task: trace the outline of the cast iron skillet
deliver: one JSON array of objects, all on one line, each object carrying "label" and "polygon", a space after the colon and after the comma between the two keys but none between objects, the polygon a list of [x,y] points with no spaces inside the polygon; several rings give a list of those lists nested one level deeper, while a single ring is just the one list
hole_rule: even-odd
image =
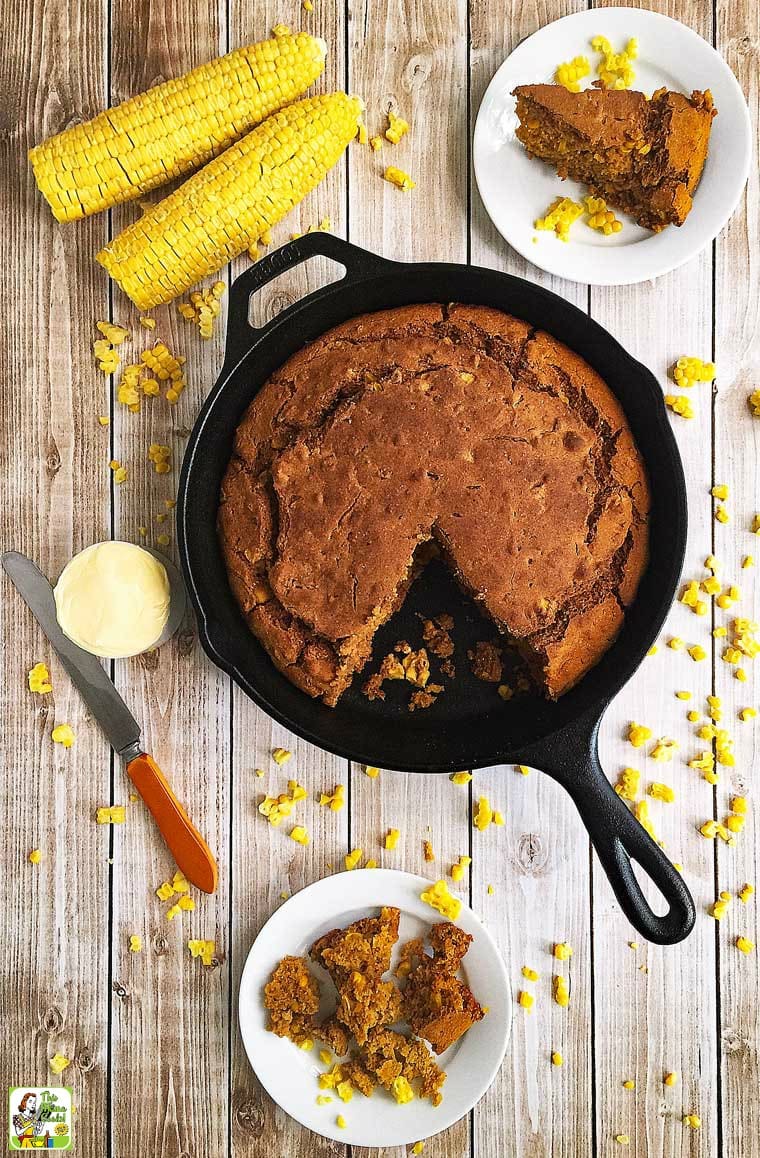
[{"label": "cast iron skillet", "polygon": [[[674,943],[688,936],[695,918],[694,903],[680,875],[612,789],[599,763],[597,739],[600,720],[610,701],[636,670],[662,625],[679,581],[686,539],[687,505],[682,467],[656,379],[594,321],[561,298],[527,281],[483,268],[451,264],[389,262],[326,233],[313,233],[281,247],[240,276],[231,287],[225,363],[193,430],[182,467],[177,510],[181,562],[205,650],[259,706],[297,735],[346,759],[411,772],[444,772],[510,763],[538,766],[559,782],[571,794],[623,910],[639,932],[653,942]],[[451,611],[456,621],[457,676],[432,708],[409,714],[399,689],[391,687],[386,701],[367,701],[356,682],[333,710],[298,690],[278,672],[247,627],[229,588],[215,530],[220,482],[230,456],[235,428],[249,402],[270,374],[301,346],[353,315],[413,302],[455,302],[495,306],[545,329],[574,349],[597,370],[620,400],[649,471],[653,500],[650,562],[620,636],[601,662],[555,704],[533,694],[502,702],[492,686],[472,677],[464,653],[474,640],[493,638],[493,632],[455,585],[442,565],[433,562],[413,585],[402,609],[377,637],[376,655],[383,655],[401,638],[420,641],[419,616]],[[288,308],[259,330],[248,322],[250,296],[280,273],[319,253],[346,266],[346,276]],[[643,895],[630,861],[636,860],[670,904],[666,915],[656,915]]]}]

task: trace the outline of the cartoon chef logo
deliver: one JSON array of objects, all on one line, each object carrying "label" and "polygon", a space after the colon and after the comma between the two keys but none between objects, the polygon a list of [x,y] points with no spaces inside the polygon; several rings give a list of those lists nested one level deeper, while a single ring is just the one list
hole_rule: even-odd
[{"label": "cartoon chef logo", "polygon": [[71,1090],[65,1087],[29,1087],[11,1087],[9,1094],[9,1150],[55,1150],[70,1149],[72,1144],[71,1129]]}]

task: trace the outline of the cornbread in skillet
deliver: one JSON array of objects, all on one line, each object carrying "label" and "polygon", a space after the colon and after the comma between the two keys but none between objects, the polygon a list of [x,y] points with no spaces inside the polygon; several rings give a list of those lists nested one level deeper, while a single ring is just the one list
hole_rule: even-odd
[{"label": "cornbread in skillet", "polygon": [[568,177],[585,183],[609,204],[630,214],[640,225],[658,232],[669,224],[682,225],[692,207],[692,200],[706,160],[712,120],[715,114],[710,92],[693,92],[690,98],[661,88],[649,100],[643,93],[629,90],[591,88],[574,94],[562,85],[539,84],[518,86],[515,91],[519,124],[516,134],[529,153],[553,165],[562,179]]},{"label": "cornbread in skillet", "polygon": [[547,696],[560,696],[600,659],[619,631],[647,560],[648,487],[644,468],[623,413],[612,392],[586,362],[554,338],[488,306],[430,305],[404,307],[354,318],[328,332],[291,357],[257,393],[237,430],[233,454],[221,487],[219,534],[232,588],[250,627],[281,671],[299,688],[333,706],[369,657],[375,632],[401,604],[408,587],[435,550],[487,617],[518,648]]}]

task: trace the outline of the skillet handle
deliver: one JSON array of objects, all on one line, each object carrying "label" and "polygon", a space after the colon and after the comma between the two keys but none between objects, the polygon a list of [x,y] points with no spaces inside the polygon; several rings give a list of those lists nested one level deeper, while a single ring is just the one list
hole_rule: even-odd
[{"label": "skillet handle", "polygon": [[261,258],[235,279],[230,288],[225,363],[234,364],[250,348],[252,336],[260,331],[249,323],[250,297],[277,277],[314,256],[325,256],[346,268],[345,282],[358,281],[371,274],[392,268],[395,264],[328,232],[314,231],[289,242]]},{"label": "skillet handle", "polygon": [[[525,758],[525,762],[545,771],[565,787],[572,797],[623,912],[639,933],[653,943],[675,944],[687,937],[694,925],[696,913],[692,897],[681,875],[613,789],[603,771],[598,756],[598,735],[600,720],[582,719],[538,744]],[[633,870],[632,861],[637,861],[669,904],[668,912],[658,917],[647,901]]]}]

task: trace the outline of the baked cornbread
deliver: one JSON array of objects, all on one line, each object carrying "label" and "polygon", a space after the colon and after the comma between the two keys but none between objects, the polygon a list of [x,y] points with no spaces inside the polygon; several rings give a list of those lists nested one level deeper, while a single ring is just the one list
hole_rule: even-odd
[{"label": "baked cornbread", "polygon": [[644,468],[622,410],[607,386],[583,359],[553,338],[500,311],[478,305],[413,305],[354,318],[330,331],[291,357],[256,394],[236,432],[233,455],[222,483],[218,528],[231,586],[248,624],[280,670],[302,690],[333,706],[369,657],[375,632],[391,616],[432,551],[439,551],[464,589],[505,636],[516,644],[546,695],[559,697],[595,664],[617,636],[647,560],[648,487]]},{"label": "baked cornbread", "polygon": [[710,92],[694,91],[690,97],[661,88],[649,99],[640,91],[593,88],[573,93],[562,85],[540,84],[518,86],[515,90],[519,123],[516,134],[529,153],[554,166],[560,177],[582,181],[611,205],[630,214],[639,224],[656,232],[671,224],[682,225],[692,207],[692,198],[699,182],[707,155],[712,119],[716,114]]},{"label": "baked cornbread", "polygon": [[467,985],[455,976],[473,939],[471,935],[446,920],[431,927],[428,937],[432,950],[432,956],[422,951],[413,942],[408,956],[412,966],[407,975],[402,1004],[404,1014],[413,1032],[429,1042],[437,1055],[447,1049],[475,1023],[483,1018],[484,1010]]}]

